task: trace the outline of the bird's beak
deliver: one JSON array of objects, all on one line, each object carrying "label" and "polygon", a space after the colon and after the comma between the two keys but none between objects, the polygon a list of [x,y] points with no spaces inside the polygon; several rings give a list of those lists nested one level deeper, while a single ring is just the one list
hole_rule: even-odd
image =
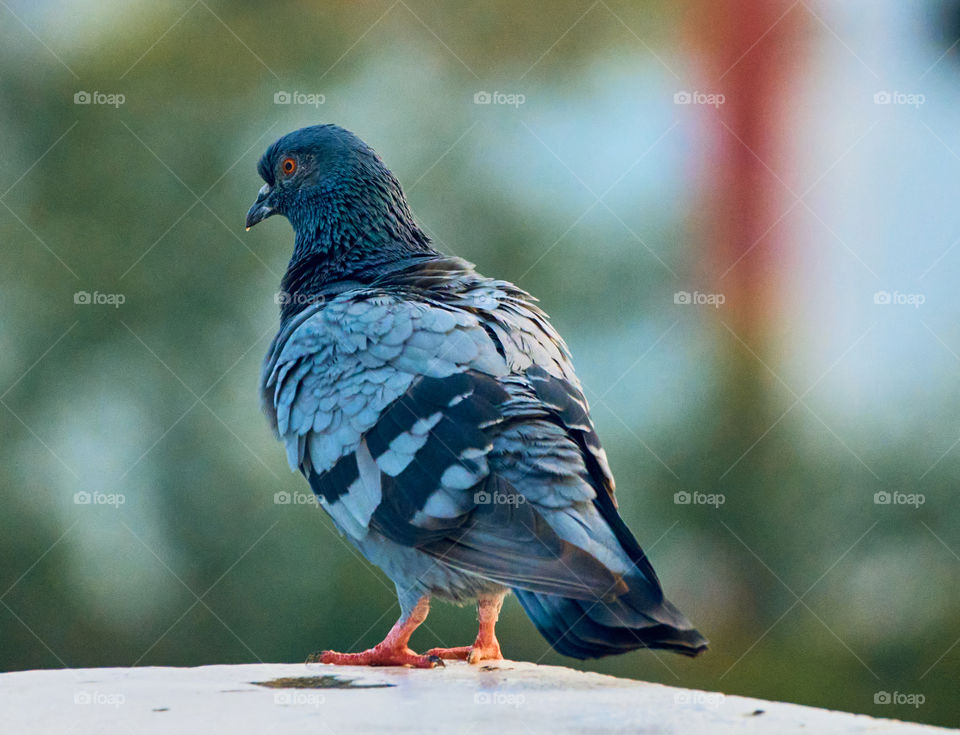
[{"label": "bird's beak", "polygon": [[271,198],[273,192],[269,184],[265,184],[259,191],[257,199],[247,213],[245,222],[246,230],[248,230],[256,224],[274,214],[276,210]]}]

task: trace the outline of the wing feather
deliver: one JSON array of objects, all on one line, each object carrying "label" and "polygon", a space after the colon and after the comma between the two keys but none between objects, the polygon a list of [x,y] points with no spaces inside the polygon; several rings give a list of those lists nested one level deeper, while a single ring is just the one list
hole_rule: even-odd
[{"label": "wing feather", "polygon": [[277,337],[264,369],[264,401],[287,448],[291,468],[301,470],[341,530],[358,542],[372,531],[395,543],[416,548],[446,564],[508,586],[586,599],[619,591],[632,564],[597,501],[599,494],[613,504],[614,484],[566,348],[532,300],[513,285],[465,273],[458,288],[443,295],[377,286],[346,292],[297,316]]}]

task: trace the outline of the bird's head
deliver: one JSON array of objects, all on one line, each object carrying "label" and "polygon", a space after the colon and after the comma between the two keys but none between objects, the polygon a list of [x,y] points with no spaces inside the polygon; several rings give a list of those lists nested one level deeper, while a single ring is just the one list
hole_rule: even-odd
[{"label": "bird's head", "polygon": [[246,217],[246,229],[275,214],[286,216],[296,229],[298,219],[309,212],[323,196],[328,196],[338,188],[351,185],[360,173],[359,169],[368,168],[370,162],[361,159],[376,158],[376,154],[357,137],[348,131],[333,125],[316,125],[292,132],[275,141],[265,152],[258,163],[258,172],[265,183]]},{"label": "bird's head", "polygon": [[296,234],[295,258],[311,255],[338,256],[349,250],[372,250],[395,247],[407,242],[419,249],[429,242],[414,222],[399,183],[373,149],[352,133],[335,125],[328,124],[306,127],[283,136],[269,147],[259,161],[258,170],[264,184],[246,217],[246,229],[277,213],[288,219]]}]

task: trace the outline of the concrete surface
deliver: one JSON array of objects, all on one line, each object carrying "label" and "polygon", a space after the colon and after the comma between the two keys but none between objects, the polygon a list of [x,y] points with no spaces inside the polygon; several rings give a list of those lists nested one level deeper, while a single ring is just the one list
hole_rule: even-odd
[{"label": "concrete surface", "polygon": [[[294,664],[225,665],[190,668],[157,667],[26,671],[0,674],[0,734],[86,735],[96,733],[272,735],[287,733],[494,733],[769,733],[914,735],[959,732],[921,725],[763,700],[682,689],[547,666],[506,661],[477,667],[455,662],[437,670],[383,669]],[[283,680],[271,687],[252,683]]]}]

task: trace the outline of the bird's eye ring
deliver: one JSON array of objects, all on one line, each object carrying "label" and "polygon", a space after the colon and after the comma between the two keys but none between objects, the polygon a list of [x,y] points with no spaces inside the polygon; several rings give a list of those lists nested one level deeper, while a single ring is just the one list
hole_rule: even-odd
[{"label": "bird's eye ring", "polygon": [[297,167],[297,162],[292,158],[288,157],[282,160],[281,169],[284,174],[289,176],[295,172]]}]

